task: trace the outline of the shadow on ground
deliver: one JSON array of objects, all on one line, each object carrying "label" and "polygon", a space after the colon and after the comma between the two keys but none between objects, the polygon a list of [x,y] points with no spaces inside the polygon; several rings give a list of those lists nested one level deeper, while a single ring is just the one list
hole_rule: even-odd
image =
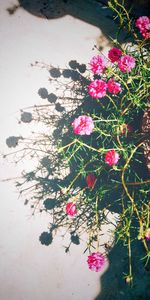
[{"label": "shadow on ground", "polygon": [[[73,136],[71,123],[73,122],[74,118],[82,114],[90,114],[95,110],[98,115],[101,114],[103,107],[91,99],[87,94],[87,87],[89,80],[86,75],[86,66],[75,61],[71,61],[66,69],[52,67],[36,62],[32,67],[42,67],[47,68],[50,76],[49,81],[52,81],[58,93],[49,92],[45,87],[39,87],[38,94],[43,101],[43,105],[39,106],[35,106],[21,112],[20,122],[28,124],[32,122],[43,124],[50,131],[38,134],[34,131],[31,138],[17,137],[16,136],[7,138],[6,142],[9,148],[21,147],[12,153],[13,160],[17,163],[21,160],[26,159],[38,159],[38,164],[36,168],[28,172],[24,171],[20,180],[16,184],[20,192],[25,198],[25,205],[29,204],[32,210],[32,214],[45,212],[50,215],[51,219],[47,232],[41,233],[39,239],[42,244],[46,246],[51,244],[56,232],[59,227],[69,226],[70,240],[64,251],[68,252],[72,243],[78,245],[80,244],[80,237],[85,230],[92,228],[93,224],[93,203],[85,205],[81,203],[80,210],[76,224],[70,220],[66,219],[66,213],[64,209],[64,204],[72,197],[76,196],[76,189],[85,187],[85,173],[81,174],[80,178],[76,181],[75,190],[70,194],[65,194],[64,190],[70,183],[73,179],[78,167],[78,159],[72,161],[68,171],[68,164],[64,160],[62,155],[56,152],[56,146],[62,147],[69,143]],[[126,254],[125,248],[118,244],[107,252],[110,263],[110,267],[101,278],[101,282],[102,290],[95,300],[146,300],[150,298],[150,281],[149,270],[143,267],[143,262],[137,266],[135,264],[136,279],[134,289],[131,289],[122,279],[122,272],[128,272],[128,260]],[[58,18],[68,14],[73,16],[100,28],[105,36],[115,37],[115,24],[112,28],[112,15],[107,9],[102,1],[75,1],[71,0],[57,1],[20,1],[20,6],[36,16],[43,17],[49,19]],[[120,213],[118,205],[112,205],[108,199],[112,199],[112,195],[104,199],[104,201],[98,205],[101,212],[103,208],[108,206],[111,212]],[[79,158],[83,157],[85,162],[90,161],[90,153],[81,149]],[[134,245],[133,258],[138,257],[141,250],[139,245]],[[93,147],[99,147],[102,142],[102,138],[97,140],[93,135]],[[12,15],[18,7],[6,9]],[[115,193],[115,198],[119,198],[122,189]],[[94,168],[90,164],[86,170],[89,172]],[[82,140],[88,144],[88,138],[83,136]],[[101,104],[108,100],[102,99]],[[104,114],[107,118],[109,111]],[[100,214],[101,220],[105,217]],[[92,236],[95,241],[97,236]],[[99,180],[96,184],[102,184]],[[148,176],[143,173],[143,177]],[[91,197],[94,197],[94,191]],[[95,160],[95,164],[99,163]]]},{"label": "shadow on ground", "polygon": [[[150,299],[150,265],[145,268],[142,260],[141,259],[141,251],[144,249],[141,249],[141,245],[137,243],[134,245],[132,251],[133,251],[132,255],[134,274],[134,282],[132,286],[125,281],[125,278],[123,281],[123,273],[124,277],[128,272],[128,261],[127,252],[124,246],[119,243],[113,247],[110,252],[108,256],[110,265],[108,270],[103,274],[100,280],[101,288],[101,293],[93,300],[146,300]],[[138,261],[138,263],[134,262]]]},{"label": "shadow on ground", "polygon": [[[31,107],[25,110],[21,110],[20,123],[24,123],[27,125],[33,122],[35,129],[37,124],[45,125],[45,129],[43,133],[32,132],[32,136],[28,138],[12,136],[6,139],[7,146],[12,149],[17,148],[10,155],[16,163],[25,159],[32,160],[36,157],[37,163],[36,167],[29,171],[22,171],[22,179],[18,179],[16,185],[20,193],[25,199],[24,205],[30,205],[33,214],[46,212],[50,217],[50,222],[48,226],[48,230],[41,233],[39,240],[43,245],[48,246],[52,243],[58,228],[67,227],[70,235],[70,241],[65,248],[66,253],[69,251],[72,244],[79,245],[83,232],[91,230],[93,226],[95,200],[95,191],[92,192],[86,189],[85,194],[78,200],[80,203],[80,210],[76,221],[66,218],[65,204],[78,194],[78,192],[86,187],[86,174],[92,172],[93,168],[93,162],[89,165],[92,153],[84,148],[78,151],[78,156],[70,160],[69,155],[66,150],[65,156],[57,152],[57,147],[64,147],[74,139],[74,136],[71,124],[75,118],[83,114],[92,114],[94,110],[98,116],[107,117],[112,109],[111,103],[106,112],[104,106],[109,99],[101,99],[100,103],[91,98],[87,92],[87,87],[90,81],[86,74],[86,65],[78,63],[76,60],[71,60],[66,69],[57,68],[36,62],[31,66],[38,68],[46,68],[49,74],[49,81],[53,83],[55,93],[51,92],[45,87],[39,87],[38,94],[42,100],[43,104]],[[136,271],[136,277],[135,286],[133,290],[122,280],[123,272],[128,273],[128,259],[125,248],[118,244],[108,250],[106,243],[105,247],[108,254],[110,265],[108,271],[100,278],[102,290],[99,296],[94,300],[113,300],[138,299],[146,300],[150,294],[149,273],[143,266],[143,261],[140,265],[133,267]],[[103,222],[106,217],[103,213],[103,209],[108,207],[110,212],[119,214],[120,210],[117,201],[122,193],[122,187],[117,190],[112,190],[103,197],[103,201],[99,201],[99,212],[100,222]],[[76,181],[74,188],[68,194],[64,191],[71,183],[78,171],[78,160],[83,159],[88,166]],[[94,132],[92,146],[99,148],[103,142],[103,136],[97,136]],[[108,167],[103,173],[103,178],[99,178],[96,183],[99,187],[105,180],[105,172],[106,174],[106,189],[107,189]],[[133,251],[133,257],[137,259],[141,249],[137,243]],[[137,171],[143,172],[142,176],[147,178],[146,172],[137,165]],[[90,146],[88,137],[84,136],[80,139]],[[85,199],[91,192],[91,203],[86,203]],[[117,180],[115,172],[110,174],[111,180]],[[91,242],[96,242],[98,236],[94,235]],[[128,141],[134,139],[132,135],[127,137]],[[94,164],[98,167],[99,161],[95,160]],[[112,199],[116,199],[116,203],[112,204]],[[70,161],[69,170],[68,165],[67,157]]]},{"label": "shadow on ground", "polygon": [[[113,18],[113,14],[108,5],[108,0],[55,0],[34,0],[30,1],[26,0],[18,0],[19,4],[17,5],[13,5],[7,8],[8,14],[13,15],[18,9],[22,8],[35,16],[48,19],[54,19],[63,17],[69,15],[75,18],[79,19],[100,29],[100,35],[97,39],[96,44],[101,50],[105,47],[109,45],[113,39],[116,39],[116,35],[118,24],[117,18],[112,22]],[[135,19],[141,15],[147,15],[147,11],[149,6],[149,1],[145,0],[139,0],[141,1],[134,0],[132,1],[128,1],[129,8],[132,4],[132,18]],[[129,38],[125,27],[121,35],[119,33],[117,38],[119,42],[123,43],[125,39]]]}]

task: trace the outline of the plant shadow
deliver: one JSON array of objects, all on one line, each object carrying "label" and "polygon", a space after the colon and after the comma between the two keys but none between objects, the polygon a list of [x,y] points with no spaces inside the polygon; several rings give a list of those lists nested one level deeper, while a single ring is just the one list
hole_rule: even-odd
[{"label": "plant shadow", "polygon": [[[33,15],[50,20],[63,17],[69,15],[75,18],[83,21],[96,27],[100,29],[101,33],[97,41],[97,45],[102,49],[109,44],[111,39],[115,39],[117,30],[118,24],[117,20],[113,21],[113,13],[111,11],[108,7],[108,1],[106,0],[101,1],[97,0],[75,0],[77,1],[71,0],[51,0],[53,1],[43,0],[42,1],[36,0],[29,1],[27,0],[19,0],[19,5],[14,5],[7,8],[8,14],[13,15],[18,9],[22,8],[24,9]],[[123,42],[126,37],[127,33],[125,28],[124,32],[118,36],[118,41]],[[114,23],[112,27],[112,22]]]},{"label": "plant shadow", "polygon": [[[108,256],[109,262],[109,266],[108,270],[104,273],[100,279],[101,290],[99,294],[94,300],[148,300],[150,297],[150,263],[145,267],[142,259],[141,258],[141,253],[142,251],[144,256],[144,250],[139,242],[133,243],[132,250],[132,260],[134,272],[133,277],[134,280],[132,285],[125,278],[126,274],[128,274],[128,259],[127,250],[122,243],[118,242],[111,250]],[[124,280],[122,279],[124,274]]]},{"label": "plant shadow", "polygon": [[[56,91],[61,89],[61,95],[50,92],[44,87],[39,88],[38,93],[43,101],[43,105],[33,107],[27,112],[22,110],[20,121],[27,124],[31,122],[40,123],[51,129],[49,133],[44,133],[37,136],[33,135],[32,139],[27,139],[23,137],[11,137],[7,138],[6,142],[9,148],[22,147],[13,155],[13,159],[16,163],[28,157],[31,161],[35,156],[38,162],[37,168],[28,172],[24,171],[22,174],[22,180],[17,180],[16,185],[21,195],[23,194],[25,198],[24,205],[30,205],[32,210],[32,214],[39,213],[46,213],[50,215],[50,221],[47,231],[42,232],[38,239],[42,245],[48,246],[52,244],[55,235],[61,226],[66,226],[69,228],[70,240],[64,251],[69,252],[71,244],[79,245],[83,231],[92,229],[93,211],[93,207],[92,203],[86,207],[81,205],[81,209],[76,224],[71,220],[66,218],[66,213],[64,209],[64,204],[76,194],[76,190],[71,191],[74,194],[65,194],[65,187],[69,185],[74,178],[78,165],[78,161],[73,159],[68,171],[68,164],[63,159],[62,155],[55,151],[57,146],[62,147],[69,143],[72,135],[72,128],[71,124],[76,116],[83,114],[92,114],[94,109],[99,115],[103,110],[103,115],[107,116],[108,112],[104,112],[103,107],[103,100],[98,104],[87,95],[87,86],[90,81],[86,76],[86,66],[75,61],[69,62],[68,68],[64,69],[52,67],[48,67],[48,71],[50,76],[49,81],[55,83]],[[58,18],[69,15],[84,21],[101,29],[105,39],[109,37],[116,38],[117,24],[112,25],[112,14],[105,6],[106,1],[75,1],[71,0],[53,1],[35,1],[19,0],[20,7],[23,8],[33,15],[50,19]],[[149,268],[145,269],[141,260],[139,265],[134,265],[136,274],[136,280],[134,284],[134,289],[131,289],[126,282],[122,280],[122,276],[123,272],[128,272],[128,261],[125,248],[118,243],[108,251],[108,257],[110,264],[109,269],[100,279],[102,288],[101,293],[94,300],[146,300],[150,298],[150,280]],[[110,200],[114,198],[119,199],[122,190],[115,190],[105,197],[103,201],[99,203],[99,210],[102,212],[104,207],[108,207],[112,214],[115,213],[119,214],[121,210],[116,201],[113,205]],[[84,188],[86,184],[85,179],[85,174],[81,174],[80,178],[76,181],[75,188]],[[139,245],[135,243],[133,251],[133,257],[138,257],[141,250]],[[80,155],[87,163],[90,159],[89,152],[81,150]],[[19,7],[15,6],[6,10],[12,15]],[[136,168],[143,172],[143,178],[147,178],[144,167],[142,170],[137,164]],[[123,42],[126,38],[126,34],[120,36],[120,41]],[[88,137],[83,137],[83,142],[88,143]],[[40,68],[40,64],[36,63],[32,65]],[[93,147],[99,146],[94,140]],[[141,14],[141,9],[135,14],[137,15]],[[101,221],[106,216],[101,215]],[[104,44],[99,41],[100,46]],[[100,185],[100,180],[96,183]],[[96,236],[92,238],[96,241]]]},{"label": "plant shadow", "polygon": [[[78,156],[76,159],[63,157],[62,153],[59,153],[58,149],[64,147],[71,142],[74,138],[72,123],[77,116],[84,114],[92,114],[94,110],[97,115],[107,118],[112,109],[111,102],[108,111],[105,111],[104,103],[109,100],[105,98],[98,102],[90,97],[87,92],[87,87],[91,79],[87,75],[86,65],[79,63],[75,60],[69,61],[68,68],[63,69],[45,65],[42,63],[35,62],[32,67],[46,68],[49,74],[49,82],[52,83],[56,93],[49,92],[47,88],[43,87],[39,87],[38,94],[44,103],[21,111],[20,123],[24,123],[27,125],[33,122],[36,129],[36,124],[40,124],[44,125],[45,131],[39,134],[33,132],[31,138],[17,137],[13,136],[6,139],[7,146],[10,148],[20,147],[12,153],[13,160],[18,164],[20,160],[36,158],[37,162],[36,167],[29,171],[22,171],[22,179],[18,179],[15,186],[19,189],[19,193],[24,196],[25,200],[24,205],[30,205],[32,212],[32,216],[36,213],[44,213],[49,214],[50,220],[47,231],[42,232],[38,239],[42,245],[49,246],[60,228],[67,227],[70,235],[70,242],[65,248],[66,253],[69,251],[72,244],[79,245],[83,235],[87,230],[90,231],[93,225],[93,218],[95,218],[94,208],[95,204],[93,200],[95,196],[95,191],[89,191],[86,186],[86,173],[92,172],[93,165],[88,164],[92,154],[84,149],[79,150],[80,161],[82,157],[88,166],[75,182],[73,189],[66,193],[66,189],[74,179],[78,171]],[[131,299],[132,292],[122,280],[122,274],[127,268],[127,259],[124,248],[118,244],[108,250],[107,248],[110,265],[109,270],[101,277],[102,289],[102,293],[94,300],[113,299]],[[122,187],[112,191],[108,194],[108,192],[99,203],[99,211],[100,221],[103,222],[106,218],[102,209],[107,208],[113,214],[119,214],[121,211],[117,201],[122,193]],[[85,197],[91,193],[92,201],[86,205],[79,198],[80,206],[80,210],[75,222],[74,219],[66,218],[65,204],[76,196],[79,190],[86,189],[86,193]],[[97,136],[93,133],[92,147],[99,147],[103,142],[103,137]],[[83,136],[82,141],[89,145],[89,137]],[[93,243],[97,241],[96,233],[92,238]],[[106,188],[107,184],[108,169],[106,166]],[[101,179],[98,179],[96,185],[101,186]],[[133,135],[126,137],[129,141],[133,139]],[[114,181],[117,179],[116,175],[111,175]],[[147,179],[147,174],[143,172],[143,176]],[[147,276],[142,268],[143,276]],[[96,165],[101,163],[95,160]],[[116,199],[116,201],[112,203],[112,199]],[[110,292],[108,294],[108,283]],[[105,172],[103,179],[105,182]],[[138,298],[142,300],[147,298]],[[128,295],[129,298],[124,298]],[[137,255],[135,250],[135,257]]]},{"label": "plant shadow", "polygon": [[[86,172],[92,172],[93,165],[88,163],[92,157],[92,153],[83,148],[78,151],[79,155],[88,166],[85,170],[74,183],[74,190],[70,189],[72,191],[66,194],[65,190],[73,180],[78,171],[78,166],[80,162],[78,158],[64,159],[63,154],[59,153],[58,149],[64,147],[74,139],[74,133],[71,125],[75,118],[83,114],[92,114],[94,110],[99,116],[102,110],[104,110],[103,106],[90,97],[87,92],[90,80],[87,76],[86,65],[79,63],[75,60],[71,60],[65,69],[50,67],[41,63],[35,62],[31,67],[47,68],[50,83],[52,82],[56,93],[49,92],[47,88],[43,87],[39,88],[38,93],[43,102],[41,105],[28,108],[28,111],[22,109],[19,123],[25,123],[25,127],[32,122],[36,128],[36,124],[41,124],[45,128],[44,132],[37,134],[35,130],[29,138],[25,138],[21,136],[11,136],[6,139],[7,146],[11,149],[19,147],[18,149],[9,153],[4,157],[12,156],[14,162],[17,163],[26,159],[30,160],[37,159],[37,165],[29,171],[22,171],[22,180],[19,179],[16,183],[16,186],[19,190],[20,194],[24,196],[25,200],[25,205],[30,205],[32,210],[33,215],[38,212],[42,213],[45,212],[52,216],[51,223],[49,226],[49,236],[46,234],[39,238],[43,245],[45,237],[45,245],[52,242],[52,235],[59,227],[68,226],[71,234],[71,242],[78,244],[77,240],[86,225],[89,230],[92,226],[93,212],[93,206],[95,202],[86,206],[81,203],[80,212],[75,226],[74,220],[66,219],[66,213],[64,209],[64,203],[73,198],[79,190],[87,187],[86,180]],[[102,138],[98,138],[93,132],[93,139],[92,143],[93,147],[98,147],[102,143]],[[103,208],[111,205],[106,196],[103,202],[99,202],[99,210],[103,210]],[[82,136],[82,141],[89,145],[89,140],[88,136]],[[107,116],[109,112],[103,111],[103,115]],[[95,191],[93,189],[92,196],[94,200],[95,195]],[[87,188],[86,192],[88,194],[92,192]],[[96,185],[102,184],[98,179]],[[118,212],[114,205],[113,211]],[[95,164],[100,164],[96,159]],[[101,102],[109,101],[105,99]],[[115,190],[115,196],[117,197],[117,193]],[[118,194],[119,198],[120,190]]]},{"label": "plant shadow", "polygon": [[[111,11],[108,6],[108,0],[75,0],[77,1],[71,0],[34,0],[30,1],[26,0],[18,0],[19,4],[17,5],[13,5],[7,8],[8,14],[13,15],[20,7],[26,10],[30,13],[38,17],[49,19],[54,19],[63,17],[69,15],[73,17],[81,20],[87,23],[97,27],[103,32],[103,38],[99,40],[102,44],[106,43],[105,38],[110,38],[115,39],[116,37],[117,28],[118,24],[116,19],[112,27],[113,15]],[[126,6],[133,7],[132,12],[132,17],[134,18],[141,15],[146,15],[149,7],[149,1],[139,1],[133,0],[135,1],[126,1]],[[125,33],[120,36],[120,42],[123,41],[126,34]]]}]

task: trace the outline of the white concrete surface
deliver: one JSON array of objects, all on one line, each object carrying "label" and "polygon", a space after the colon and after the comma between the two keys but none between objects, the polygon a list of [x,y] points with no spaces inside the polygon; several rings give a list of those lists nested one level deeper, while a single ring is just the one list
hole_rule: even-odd
[{"label": "white concrete surface", "polygon": [[[50,247],[42,246],[38,240],[39,235],[45,230],[46,232],[49,219],[47,215],[38,215],[35,217],[31,217],[31,212],[29,207],[23,205],[23,200],[19,198],[13,182],[0,182],[0,227],[1,231],[0,238],[0,300],[68,300],[72,299],[77,300],[93,300],[95,296],[99,293],[100,287],[99,281],[100,275],[89,271],[86,263],[87,255],[82,255],[84,247],[76,246],[72,247],[70,256],[64,253],[63,242],[58,238]],[[48,78],[47,73],[37,68],[31,68],[30,64],[37,60],[57,66],[65,66],[69,60],[75,59],[82,63],[87,63],[92,54],[92,48],[100,33],[99,29],[84,22],[70,16],[66,16],[55,20],[44,20],[32,15],[20,8],[11,17],[6,10],[10,6],[16,3],[15,0],[0,0],[0,39],[1,43],[0,50],[0,101],[1,105],[0,114],[0,152],[6,151],[5,140],[8,136],[22,134],[22,130],[28,131],[28,125],[25,129],[18,125],[17,121],[19,109],[35,104],[41,103],[37,92],[40,87],[49,87]],[[1,159],[0,164],[0,179],[18,175],[23,165],[15,167],[14,165]]]}]

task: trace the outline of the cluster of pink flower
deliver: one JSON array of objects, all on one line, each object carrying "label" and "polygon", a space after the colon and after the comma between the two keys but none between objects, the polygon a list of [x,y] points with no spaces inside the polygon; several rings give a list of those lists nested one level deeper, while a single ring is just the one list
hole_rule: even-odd
[{"label": "cluster of pink flower", "polygon": [[[119,94],[117,93],[121,92],[121,87],[120,83],[116,82],[114,78],[110,78],[107,82],[101,79],[97,79],[91,82],[88,87],[88,93],[94,98],[101,98],[105,96],[107,90],[108,88],[108,92],[114,95]],[[132,70],[135,66],[135,59],[133,56],[127,55],[122,55],[122,51],[118,48],[113,47],[108,53],[108,59],[113,63],[118,63],[118,68],[124,73],[128,73],[132,71]],[[108,64],[106,60],[103,56],[97,55],[92,58],[90,62],[90,67],[93,73],[95,74],[102,75],[105,71],[106,67],[107,68]]]},{"label": "cluster of pink flower", "polygon": [[[92,82],[89,87],[89,92],[94,98],[101,97],[105,96],[107,88],[110,93],[115,94],[119,93],[121,91],[121,87],[119,83],[115,82],[114,78],[110,78],[107,84],[104,80],[96,80]],[[81,135],[90,135],[93,131],[94,127],[94,123],[91,117],[85,115],[81,115],[74,120],[71,124],[73,128],[74,134]],[[98,253],[93,253],[89,256],[87,261],[89,269],[97,272],[102,270],[106,263],[106,258],[101,253],[97,252]],[[95,74],[102,74],[106,67],[104,60],[99,55],[91,60],[91,65],[92,69]],[[112,167],[112,166],[117,164],[120,158],[118,153],[114,149],[107,151],[104,157],[105,163]],[[68,202],[66,206],[66,214],[71,217],[75,217],[77,213],[76,203],[72,202]],[[88,188],[94,188],[96,181],[96,177],[91,173],[86,176],[86,181]],[[122,53],[120,49],[114,48],[108,53],[111,58],[114,63]]]},{"label": "cluster of pink flower", "polygon": [[118,68],[124,73],[128,73],[132,71],[132,70],[135,66],[135,58],[133,56],[127,55],[122,55],[122,51],[118,48],[113,47],[115,48],[110,49],[108,53],[108,57],[112,63],[113,63],[117,62],[118,64]]},{"label": "cluster of pink flower", "polygon": [[[106,265],[107,261],[107,259],[102,253],[98,252],[92,252],[88,257],[87,262],[90,270],[97,272],[102,271]],[[114,150],[111,150],[107,152],[105,156],[105,162],[110,166],[117,164],[119,157],[118,153]],[[70,202],[66,204],[66,214],[71,217],[75,217],[77,213],[77,210],[76,205],[74,202]],[[96,181],[96,177],[91,173],[89,173],[86,177],[86,181],[88,188],[93,188],[95,185]]]},{"label": "cluster of pink flower", "polygon": [[[72,123],[73,130],[75,134],[82,135],[90,135],[92,132],[94,128],[94,124],[92,118],[88,116],[84,115],[82,115],[75,119]],[[119,156],[117,152],[113,149],[107,152],[105,157],[105,161],[108,165],[112,166],[116,164],[117,164],[118,160],[119,160]],[[94,179],[89,176],[87,179],[88,185],[89,187],[90,185],[90,181],[94,182],[93,181]]]},{"label": "cluster of pink flower", "polygon": [[150,38],[150,18],[146,16],[142,16],[140,17],[136,20],[135,25],[140,31],[140,32],[145,39],[146,39]]},{"label": "cluster of pink flower", "polygon": [[121,87],[120,83],[116,82],[112,77],[111,79],[109,79],[107,83],[105,81],[101,79],[97,79],[93,81],[89,84],[88,91],[91,97],[96,98],[101,98],[105,96],[106,94],[107,88],[108,90],[108,92],[115,95],[115,94],[119,94],[117,93],[121,92]]},{"label": "cluster of pink flower", "polygon": [[[117,63],[120,71],[124,73],[130,73],[135,66],[135,57],[128,55],[123,55],[122,51],[118,48],[114,47],[115,48],[110,49],[108,53],[108,60],[106,60],[103,56],[98,55],[93,57],[90,62],[90,67],[93,73],[101,76],[104,73],[108,66],[107,62],[109,60],[112,63]],[[116,82],[112,76],[107,82],[102,79],[96,79],[89,84],[88,89],[88,93],[94,98],[101,98],[105,96],[107,91],[112,94],[115,95],[121,92],[121,87],[120,83]],[[94,123],[91,117],[84,115],[82,115],[77,118],[71,123],[74,133],[78,135],[90,135],[93,131],[94,127]],[[90,270],[98,272],[102,270],[106,263],[107,259],[101,252],[95,252],[90,255],[89,254],[87,262]],[[138,18],[135,25],[140,31],[144,38],[149,38],[150,23],[150,19],[144,16]],[[114,149],[110,149],[112,150],[107,151],[104,158],[105,163],[111,167],[117,164],[120,158],[119,154]],[[69,202],[66,206],[66,213],[71,217],[76,216],[77,212],[76,204],[73,202]],[[91,173],[86,176],[87,187],[93,189],[96,183],[96,178],[94,174]],[[124,124],[120,126],[120,134],[124,134],[133,131],[133,128],[129,124]],[[145,239],[149,241],[150,239],[150,227],[145,232]]]}]

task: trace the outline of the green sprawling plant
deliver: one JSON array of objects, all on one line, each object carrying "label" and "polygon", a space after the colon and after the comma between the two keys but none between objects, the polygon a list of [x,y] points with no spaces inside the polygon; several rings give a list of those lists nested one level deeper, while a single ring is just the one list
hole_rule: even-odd
[{"label": "green sprawling plant", "polygon": [[[107,209],[112,210],[115,205],[119,214],[117,225],[115,231],[116,241],[121,240],[128,250],[129,264],[129,272],[127,275],[127,281],[132,281],[133,276],[132,271],[132,246],[136,240],[141,241],[144,247],[145,251],[144,257],[147,265],[150,255],[150,250],[149,246],[150,234],[150,201],[148,197],[149,187],[150,182],[144,162],[143,151],[146,137],[141,130],[141,115],[148,105],[149,95],[148,89],[149,85],[148,28],[142,23],[147,21],[150,27],[150,21],[148,17],[144,17],[140,18],[136,21],[131,19],[124,5],[117,1],[109,1],[109,6],[116,14],[115,19],[120,22],[120,27],[126,31],[128,41],[122,45],[117,40],[113,40],[114,47],[109,52],[107,57],[100,55],[94,56],[91,60],[90,65],[91,69],[94,74],[94,80],[88,84],[88,93],[94,99],[89,99],[91,110],[87,115],[84,110],[81,115],[72,122],[74,134],[67,145],[60,147],[59,150],[62,154],[65,161],[69,163],[71,169],[75,170],[75,175],[70,183],[66,188],[65,194],[65,198],[69,203],[66,208],[68,214],[76,217],[73,221],[74,223],[78,222],[78,213],[87,211],[92,215],[87,220],[87,230],[89,233],[89,239],[88,246],[90,249],[97,240],[97,250],[98,252],[101,226],[105,221],[104,216]],[[78,187],[78,191],[72,197],[70,191]],[[86,185],[80,185],[80,180],[86,178]],[[137,32],[136,28],[140,27],[141,35]],[[92,269],[93,260],[89,263]]]},{"label": "green sprawling plant", "polygon": [[[50,68],[50,73],[57,84],[58,77],[62,76],[70,83],[60,84],[63,91],[63,97],[58,97],[52,93],[48,95],[46,89],[40,89],[39,94],[44,99],[48,99],[50,104],[33,107],[33,113],[22,113],[22,121],[27,123],[32,120],[45,124],[49,128],[53,122],[57,127],[51,137],[47,132],[31,140],[18,137],[16,142],[24,145],[22,158],[25,156],[29,157],[38,156],[39,164],[36,170],[29,172],[23,173],[24,181],[16,183],[22,192],[33,192],[31,197],[33,210],[45,210],[53,216],[48,233],[43,233],[39,239],[46,238],[45,244],[51,244],[55,231],[60,227],[67,226],[72,243],[79,244],[81,235],[86,231],[87,237],[87,248],[90,252],[88,263],[90,269],[96,271],[101,270],[105,264],[108,250],[102,254],[99,250],[101,243],[101,226],[108,223],[107,215],[109,211],[117,213],[115,229],[113,233],[115,242],[121,241],[127,249],[129,261],[129,266],[125,276],[128,283],[133,281],[132,259],[132,248],[137,244],[142,243],[141,257],[147,266],[150,256],[150,208],[148,171],[144,156],[145,142],[148,138],[148,131],[146,135],[142,130],[142,117],[149,104],[149,47],[148,43],[150,22],[148,17],[140,17],[136,20],[130,16],[123,3],[114,0],[107,2],[115,14],[114,18],[120,25],[119,30],[116,34],[116,39],[112,41],[113,45],[107,55],[99,53],[90,60],[90,70],[87,71],[85,65],[81,65],[74,61],[70,62],[71,69],[61,70]],[[64,112],[64,107],[56,102],[58,98],[63,102],[74,101],[71,110]],[[51,111],[53,104],[63,116],[62,120],[56,113],[55,117]],[[126,42],[120,44],[118,39],[123,29]],[[52,150],[52,144],[58,147],[58,152]],[[65,171],[69,166],[69,172],[66,176]],[[26,189],[23,188],[24,184],[30,185]],[[70,89],[70,96],[65,92]],[[7,144],[12,142],[9,137]],[[66,249],[66,253],[69,249],[70,245]]]}]

